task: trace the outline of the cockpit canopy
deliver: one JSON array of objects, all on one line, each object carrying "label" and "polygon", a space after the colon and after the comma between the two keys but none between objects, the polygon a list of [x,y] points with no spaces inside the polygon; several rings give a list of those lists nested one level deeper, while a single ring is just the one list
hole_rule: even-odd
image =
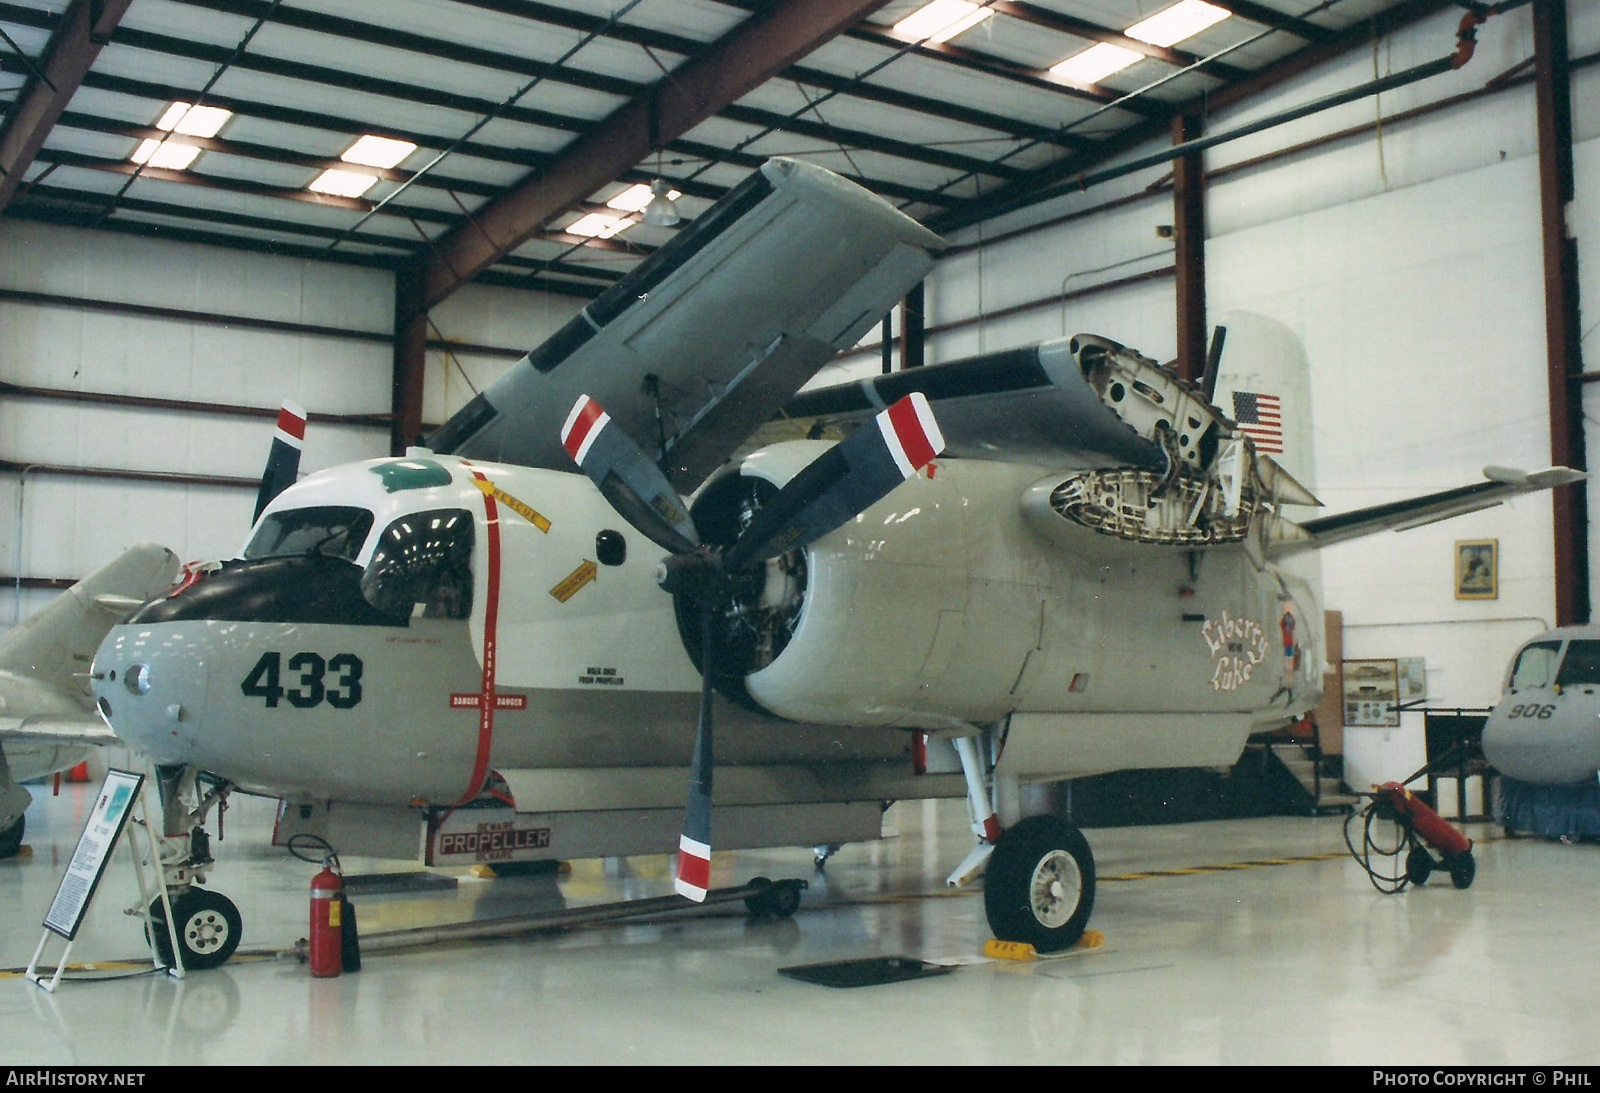
[{"label": "cockpit canopy", "polygon": [[1525,645],[1514,660],[1507,688],[1514,693],[1531,689],[1583,685],[1600,686],[1600,640],[1575,638],[1567,641],[1556,639],[1541,639]]},{"label": "cockpit canopy", "polygon": [[421,604],[423,618],[467,619],[472,607],[472,557],[474,542],[474,522],[470,513],[461,509],[440,509],[407,514],[394,520],[381,534],[361,578],[362,595],[374,608],[387,614],[409,616]]}]

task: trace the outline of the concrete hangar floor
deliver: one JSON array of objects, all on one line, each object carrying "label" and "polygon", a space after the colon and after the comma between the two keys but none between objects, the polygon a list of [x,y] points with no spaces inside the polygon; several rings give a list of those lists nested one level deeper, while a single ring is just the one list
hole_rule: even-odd
[{"label": "concrete hangar floor", "polygon": [[[1029,963],[981,961],[985,929],[981,895],[944,891],[943,877],[971,846],[961,802],[907,803],[891,810],[892,838],[845,847],[815,876],[809,849],[716,855],[714,884],[739,884],[758,874],[812,881],[792,919],[748,919],[737,902],[672,920],[613,924],[367,956],[359,973],[318,980],[288,951],[306,932],[310,867],[269,846],[273,802],[236,796],[210,884],[239,904],[245,939],[232,962],[178,981],[152,972],[101,982],[66,982],[51,996],[20,977],[91,802],[92,786],[64,785],[59,797],[35,786],[24,854],[0,866],[0,1056],[7,1064],[920,1063],[1591,1065],[1599,1062],[1600,950],[1600,847],[1498,837],[1498,828],[1475,826],[1477,882],[1458,891],[1443,877],[1396,895],[1379,894],[1343,848],[1340,817],[1286,817],[1088,831],[1102,880],[1091,925],[1106,938],[1102,947]],[[454,887],[356,898],[362,932],[671,893],[666,857],[576,863],[567,876],[479,879],[461,873]],[[71,956],[113,974],[143,951],[137,925],[119,912],[137,897],[132,868],[119,850]],[[792,980],[779,967],[888,954],[955,963],[951,974],[846,990]],[[394,862],[346,861],[347,874],[394,869]],[[1188,868],[1271,860],[1284,863],[1188,872]]]}]

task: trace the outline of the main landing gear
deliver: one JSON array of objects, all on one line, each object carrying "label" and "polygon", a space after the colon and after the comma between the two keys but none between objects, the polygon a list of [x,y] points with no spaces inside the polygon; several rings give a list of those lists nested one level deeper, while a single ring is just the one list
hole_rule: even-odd
[{"label": "main landing gear", "polygon": [[[1059,951],[1075,944],[1083,936],[1093,908],[1096,884],[1093,854],[1079,829],[1055,813],[1026,817],[1008,828],[1002,826],[996,802],[1001,787],[997,784],[993,792],[977,737],[953,739],[967,784],[971,827],[979,843],[947,881],[953,887],[963,887],[983,872],[986,918],[997,940],[1026,943],[1039,952]],[[1007,796],[1014,804],[1020,797],[1014,778]]]},{"label": "main landing gear", "polygon": [[[242,918],[233,902],[219,893],[196,887],[205,883],[205,873],[213,863],[204,821],[212,808],[224,803],[233,785],[222,781],[203,791],[195,768],[178,765],[157,767],[156,778],[163,814],[163,837],[159,840],[162,878],[173,911],[182,965],[187,971],[218,967],[231,957],[242,936]],[[150,908],[157,952],[165,962],[174,958],[161,899],[154,900]]]},{"label": "main landing gear", "polygon": [[1082,937],[1092,912],[1096,883],[1093,857],[1085,838],[1075,826],[1052,814],[1029,817],[1004,832],[989,859],[985,881],[985,911],[991,929],[999,940],[1030,943],[1039,952],[1057,951],[1072,946]]}]

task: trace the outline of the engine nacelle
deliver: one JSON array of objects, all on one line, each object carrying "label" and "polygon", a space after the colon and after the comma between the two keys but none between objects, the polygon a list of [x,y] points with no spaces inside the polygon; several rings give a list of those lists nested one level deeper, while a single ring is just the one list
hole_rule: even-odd
[{"label": "engine nacelle", "polygon": [[[1053,581],[1040,542],[1020,521],[1017,499],[1040,469],[986,463],[978,483],[971,464],[937,462],[854,520],[803,550],[792,551],[737,581],[732,597],[713,611],[718,645],[714,683],[725,697],[791,720],[936,729],[991,722],[1013,706],[1012,686],[1038,639],[1042,600]],[[746,459],[738,471],[710,482],[695,502],[694,518],[707,542],[731,543],[761,504],[827,448],[823,441],[793,441],[769,446]],[[677,598],[680,631],[694,663],[700,664],[699,602],[681,593]]]}]

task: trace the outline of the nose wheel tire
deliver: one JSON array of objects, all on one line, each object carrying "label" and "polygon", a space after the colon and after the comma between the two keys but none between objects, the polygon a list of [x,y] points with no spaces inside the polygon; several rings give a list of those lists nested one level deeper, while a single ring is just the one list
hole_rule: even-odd
[{"label": "nose wheel tire", "polygon": [[[236,949],[242,935],[242,919],[232,901],[215,892],[194,888],[171,900],[184,970],[202,970],[217,967],[226,962]],[[150,905],[156,949],[162,960],[172,964],[173,954],[160,899]]]},{"label": "nose wheel tire", "polygon": [[1057,951],[1072,946],[1083,935],[1092,911],[1096,884],[1093,856],[1080,830],[1061,818],[1047,815],[1027,818],[1003,834],[989,861],[985,878],[985,909],[989,925],[997,939],[1028,943],[1041,952]]}]

